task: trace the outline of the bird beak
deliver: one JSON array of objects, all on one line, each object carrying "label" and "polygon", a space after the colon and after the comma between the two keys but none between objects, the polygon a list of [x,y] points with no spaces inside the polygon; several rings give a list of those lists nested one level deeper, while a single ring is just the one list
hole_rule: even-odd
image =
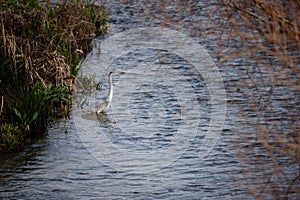
[{"label": "bird beak", "polygon": [[125,72],[120,72],[116,71],[118,72],[111,72],[108,74],[112,75],[121,74],[125,74]]}]

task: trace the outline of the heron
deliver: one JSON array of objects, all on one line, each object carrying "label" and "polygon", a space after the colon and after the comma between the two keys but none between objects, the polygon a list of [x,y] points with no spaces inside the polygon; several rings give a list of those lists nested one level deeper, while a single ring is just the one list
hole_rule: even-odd
[{"label": "heron", "polygon": [[106,110],[110,105],[112,100],[113,94],[113,75],[121,74],[125,74],[125,72],[110,72],[109,75],[109,91],[108,95],[102,98],[101,99],[98,104],[98,110],[95,112],[98,114],[100,114],[104,112],[104,110]]}]

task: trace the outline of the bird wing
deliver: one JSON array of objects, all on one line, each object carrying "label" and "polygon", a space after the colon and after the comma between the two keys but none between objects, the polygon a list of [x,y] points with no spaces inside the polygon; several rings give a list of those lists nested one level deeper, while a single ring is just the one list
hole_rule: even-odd
[{"label": "bird wing", "polygon": [[109,102],[108,102],[106,97],[104,98],[99,99],[96,103],[96,108],[97,112],[101,112],[107,108],[109,104]]}]

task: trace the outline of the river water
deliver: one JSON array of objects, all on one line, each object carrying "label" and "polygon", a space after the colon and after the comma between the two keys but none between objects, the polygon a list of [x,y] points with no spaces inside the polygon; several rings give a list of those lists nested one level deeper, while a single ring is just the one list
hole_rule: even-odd
[{"label": "river water", "polygon": [[[79,78],[82,82],[78,83],[74,96],[72,116],[66,126],[67,134],[63,123],[55,123],[50,126],[46,135],[34,144],[27,147],[23,152],[1,156],[0,197],[6,199],[252,199],[247,190],[255,186],[245,184],[243,170],[235,145],[239,139],[236,134],[239,108],[227,102],[234,101],[246,103],[244,99],[232,90],[232,84],[236,82],[240,69],[225,72],[215,64],[210,55],[217,46],[215,38],[219,36],[207,27],[212,16],[216,21],[220,18],[211,14],[214,7],[209,1],[202,1],[182,11],[180,2],[160,5],[159,1],[104,1],[112,17],[110,33],[104,38],[94,39],[94,48],[84,61]],[[126,74],[113,76],[114,94],[111,106],[105,114],[95,115],[98,100],[109,92],[108,75],[109,71],[122,71]],[[82,80],[88,76],[92,83],[100,83],[101,89],[89,88]],[[160,10],[162,5],[174,15],[167,16]],[[241,133],[246,133],[244,127],[238,127]],[[173,24],[174,19],[182,23]],[[193,21],[194,27],[187,26]],[[241,143],[245,146],[253,144]]]}]

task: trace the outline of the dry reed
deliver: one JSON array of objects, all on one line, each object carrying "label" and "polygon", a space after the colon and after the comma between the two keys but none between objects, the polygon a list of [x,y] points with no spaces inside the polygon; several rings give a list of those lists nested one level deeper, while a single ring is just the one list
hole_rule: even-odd
[{"label": "dry reed", "polygon": [[[299,75],[300,69],[300,23],[299,18],[300,6],[299,1],[275,1],[255,0],[250,2],[236,1],[223,1],[223,14],[227,19],[225,32],[228,36],[229,44],[226,48],[227,56],[221,59],[223,64],[229,66],[232,60],[242,59],[244,64],[244,73],[235,87],[242,88],[240,92],[248,106],[240,108],[239,117],[244,120],[245,133],[238,132],[241,141],[236,150],[239,155],[241,163],[244,163],[244,179],[242,183],[248,186],[249,193],[257,199],[273,198],[278,199],[295,199],[300,197],[300,135],[300,126],[299,122],[300,110],[300,89],[299,85],[300,79]],[[252,145],[244,145],[251,141]]]}]

